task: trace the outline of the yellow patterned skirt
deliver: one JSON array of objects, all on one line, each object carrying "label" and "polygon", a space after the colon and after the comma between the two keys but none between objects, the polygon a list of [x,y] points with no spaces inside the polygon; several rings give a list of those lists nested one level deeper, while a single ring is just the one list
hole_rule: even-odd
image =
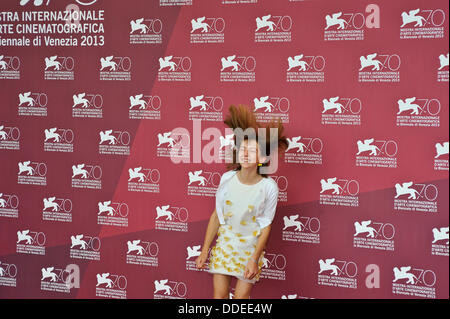
[{"label": "yellow patterned skirt", "polygon": [[258,262],[258,272],[252,280],[244,278],[245,267],[250,260],[256,246],[257,240],[260,233],[259,230],[255,230],[250,234],[234,233],[231,225],[223,225],[219,227],[216,245],[211,249],[209,269],[208,272],[221,274],[230,275],[249,283],[256,283],[259,279],[263,263],[264,251],[262,252]]}]

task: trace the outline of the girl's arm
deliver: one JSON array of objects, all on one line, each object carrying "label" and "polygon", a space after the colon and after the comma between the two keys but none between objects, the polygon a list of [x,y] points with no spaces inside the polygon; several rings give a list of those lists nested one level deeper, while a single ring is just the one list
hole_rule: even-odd
[{"label": "girl's arm", "polygon": [[201,253],[203,254],[207,254],[211,244],[215,237],[217,233],[220,226],[220,223],[217,215],[216,208],[210,217],[209,222],[207,228]]},{"label": "girl's arm", "polygon": [[258,261],[262,252],[264,249],[266,245],[268,238],[270,234],[271,228],[271,224],[262,229],[255,248],[254,252],[251,257],[255,260]]},{"label": "girl's arm", "polygon": [[248,279],[252,279],[255,277],[258,272],[258,262],[262,252],[264,249],[266,245],[271,229],[271,224],[260,230],[262,231],[261,232],[257,242],[256,247],[253,254],[248,262],[244,272],[244,277]]}]

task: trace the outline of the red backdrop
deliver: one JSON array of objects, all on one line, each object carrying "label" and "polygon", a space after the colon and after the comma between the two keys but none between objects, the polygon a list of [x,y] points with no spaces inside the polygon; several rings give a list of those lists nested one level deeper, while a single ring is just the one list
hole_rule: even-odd
[{"label": "red backdrop", "polygon": [[[449,298],[448,106],[448,35],[449,1],[311,1],[225,0],[105,1],[71,0],[38,2],[11,0],[1,2],[0,35],[0,294],[2,298],[212,298],[212,275],[195,269],[194,263],[215,203],[214,195],[225,166],[222,155],[226,147],[220,149],[221,163],[207,163],[193,148],[205,149],[211,137],[199,138],[206,128],[217,128],[225,138],[224,117],[230,104],[248,103],[262,122],[281,116],[291,146],[280,158],[278,170],[272,176],[280,187],[279,202],[268,245],[261,279],[252,292],[251,298]],[[73,273],[69,265],[79,267],[80,287],[67,288],[63,282]],[[185,149],[174,157],[187,159],[186,163],[173,163],[169,156],[181,144]],[[201,129],[194,131],[194,121],[201,119]]]}]

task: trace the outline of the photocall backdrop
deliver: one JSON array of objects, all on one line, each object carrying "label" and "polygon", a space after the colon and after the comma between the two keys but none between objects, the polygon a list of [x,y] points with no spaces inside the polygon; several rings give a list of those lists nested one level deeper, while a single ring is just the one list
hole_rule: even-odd
[{"label": "photocall backdrop", "polygon": [[[252,298],[449,298],[449,119],[449,1],[409,1],[167,0],[140,1],[86,0],[9,0],[1,2],[0,30],[0,298],[212,298],[212,274],[195,269],[209,218],[215,207],[214,195],[225,168],[224,159],[232,144],[223,120],[231,104],[248,103],[262,123],[279,116],[283,121],[290,148],[281,155],[277,171],[271,176],[280,186],[278,205],[267,247],[261,278],[251,293]],[[207,162],[207,155],[216,151],[221,162]],[[208,128],[216,128],[217,135],[201,135]],[[174,164],[171,157],[185,161]]]}]

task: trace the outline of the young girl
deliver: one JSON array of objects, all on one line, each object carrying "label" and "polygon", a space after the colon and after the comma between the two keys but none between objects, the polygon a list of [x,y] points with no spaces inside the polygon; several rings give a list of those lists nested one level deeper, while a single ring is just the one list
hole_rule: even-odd
[{"label": "young girl", "polygon": [[[210,263],[208,272],[213,273],[214,299],[229,299],[229,288],[232,277],[237,277],[237,283],[235,289],[234,298],[249,298],[252,287],[259,280],[266,243],[270,233],[272,221],[276,210],[278,195],[278,187],[276,181],[259,171],[261,167],[269,164],[269,158],[278,154],[270,154],[271,144],[276,146],[276,150],[288,147],[288,141],[283,135],[283,128],[280,118],[276,123],[272,121],[265,128],[264,140],[258,139],[258,128],[262,127],[256,120],[253,112],[243,105],[237,107],[230,105],[230,114],[224,122],[232,129],[240,128],[244,131],[248,128],[254,128],[255,136],[245,137],[239,145],[233,151],[233,163],[228,165],[229,170],[222,175],[216,194],[216,208],[210,218],[200,256],[196,260],[197,268],[206,268],[205,263],[208,257],[208,251],[214,238],[218,234],[216,245],[211,250]],[[277,128],[278,135],[275,139],[270,134],[270,128]],[[261,153],[265,146],[259,143],[265,143],[266,154]]]}]

